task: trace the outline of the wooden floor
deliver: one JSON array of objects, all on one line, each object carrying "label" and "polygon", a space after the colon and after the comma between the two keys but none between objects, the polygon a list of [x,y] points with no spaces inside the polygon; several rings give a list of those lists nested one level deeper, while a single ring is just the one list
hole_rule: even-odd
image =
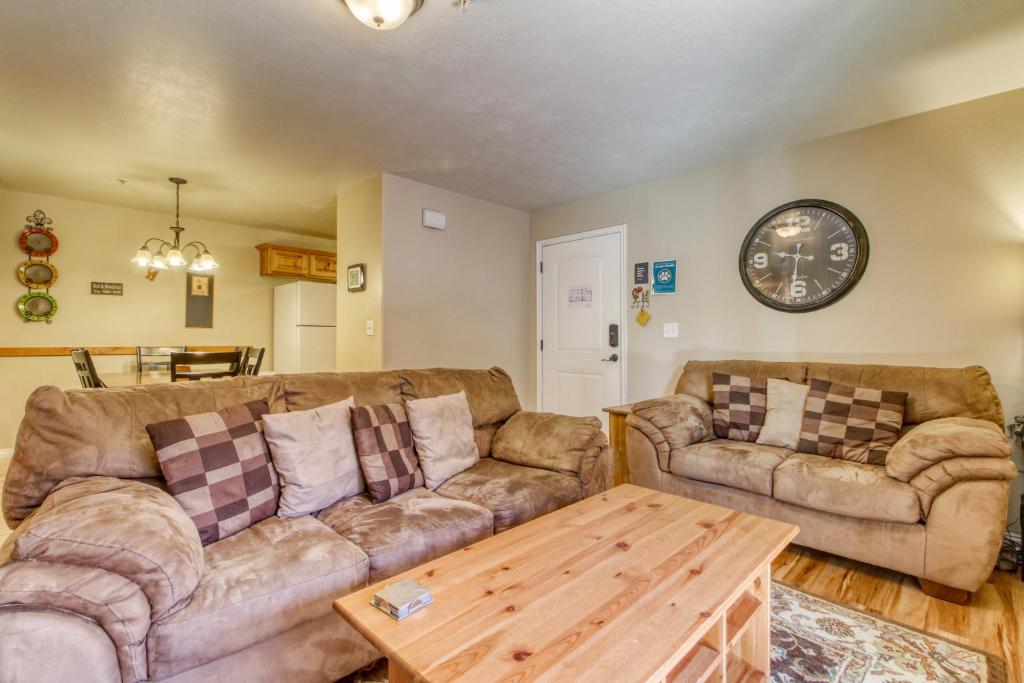
[{"label": "wooden floor", "polygon": [[[973,597],[968,605],[959,606],[926,596],[920,591],[915,580],[907,576],[791,545],[773,564],[774,578],[812,594],[877,615],[890,620],[983,650],[1001,655],[1006,660],[1009,683],[1024,683],[1024,584],[1016,574],[997,571]],[[8,459],[0,461],[0,491],[6,472]],[[10,533],[0,517],[0,544]]]},{"label": "wooden floor", "polygon": [[923,595],[914,579],[898,573],[839,558],[813,550],[791,546],[773,563],[773,578],[818,596],[877,615],[883,618],[952,640],[974,648],[997,654],[1005,658],[1009,683],[1022,683],[1024,674],[1024,586],[1017,574],[997,571],[972,597],[968,605],[960,606]]}]

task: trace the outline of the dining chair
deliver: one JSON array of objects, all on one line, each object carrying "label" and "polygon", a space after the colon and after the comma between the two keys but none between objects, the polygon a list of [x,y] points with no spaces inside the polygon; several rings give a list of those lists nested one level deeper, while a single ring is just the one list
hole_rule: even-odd
[{"label": "dining chair", "polygon": [[[170,361],[171,381],[208,379],[237,376],[240,372],[243,352],[239,351],[219,352],[185,352],[172,352]],[[217,369],[203,370],[193,370],[198,366],[221,366]],[[178,370],[182,366],[188,366],[188,370]]]},{"label": "dining chair", "polygon": [[101,380],[96,370],[92,359],[91,354],[87,348],[74,348],[70,352],[75,368],[77,374],[83,388],[105,388],[106,384]]},{"label": "dining chair", "polygon": [[265,351],[265,347],[238,347],[238,350],[243,351],[241,362],[241,370],[239,374],[254,376],[258,375],[261,367],[263,358]]},{"label": "dining chair", "polygon": [[[175,352],[183,352],[187,350],[185,346],[165,346],[161,347],[145,346],[136,346],[136,384],[141,384],[144,370],[170,370],[170,355]],[[158,358],[162,360],[146,360],[146,358]]]}]

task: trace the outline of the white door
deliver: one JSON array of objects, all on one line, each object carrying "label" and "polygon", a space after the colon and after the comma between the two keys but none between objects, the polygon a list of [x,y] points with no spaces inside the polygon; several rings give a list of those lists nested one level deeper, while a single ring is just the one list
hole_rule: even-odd
[{"label": "white door", "polygon": [[623,271],[624,228],[617,228],[591,236],[586,234],[538,243],[541,262],[540,320],[540,410],[576,416],[598,416],[607,424],[602,407],[624,404],[624,294]]},{"label": "white door", "polygon": [[297,363],[296,372],[305,372],[334,371],[336,363],[336,327],[297,326],[298,344]]}]

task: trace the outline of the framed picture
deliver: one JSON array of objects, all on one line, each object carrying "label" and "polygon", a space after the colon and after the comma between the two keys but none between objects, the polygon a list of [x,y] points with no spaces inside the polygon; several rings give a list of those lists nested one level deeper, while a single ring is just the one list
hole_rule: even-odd
[{"label": "framed picture", "polygon": [[366,263],[360,263],[347,266],[347,287],[348,291],[353,292],[364,291],[366,287]]},{"label": "framed picture", "polygon": [[186,273],[186,327],[203,328],[213,328],[214,279],[214,275]]}]

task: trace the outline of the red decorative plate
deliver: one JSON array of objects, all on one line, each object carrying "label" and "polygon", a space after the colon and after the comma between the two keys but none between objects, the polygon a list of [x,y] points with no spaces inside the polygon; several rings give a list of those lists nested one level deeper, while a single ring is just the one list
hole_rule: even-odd
[{"label": "red decorative plate", "polygon": [[31,256],[49,256],[56,252],[59,246],[59,242],[55,234],[47,228],[35,226],[26,228],[19,237],[19,244],[22,250],[27,254]]}]

